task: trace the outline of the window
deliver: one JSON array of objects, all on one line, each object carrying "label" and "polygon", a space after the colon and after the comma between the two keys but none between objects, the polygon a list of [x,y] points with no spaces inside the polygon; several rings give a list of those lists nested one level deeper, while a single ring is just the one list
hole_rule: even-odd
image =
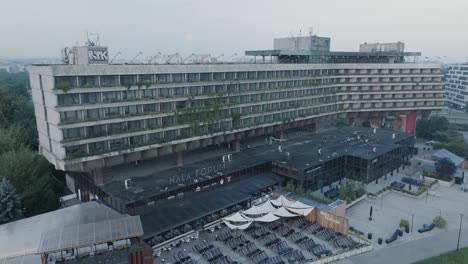
[{"label": "window", "polygon": [[96,126],[92,126],[86,127],[86,133],[88,137],[97,137],[106,135],[106,125],[94,125]]},{"label": "window", "polygon": [[74,139],[81,138],[81,128],[73,128],[69,129],[64,129],[63,132],[63,138],[66,139]]},{"label": "window", "polygon": [[62,95],[58,95],[58,102],[59,106],[63,106],[79,104],[79,94],[60,94]]},{"label": "window", "polygon": [[99,103],[100,101],[100,93],[83,93],[82,96],[82,103],[88,104]]},{"label": "window", "polygon": [[79,76],[78,79],[79,83],[79,87],[87,88],[96,87],[98,86],[98,77],[96,76]]},{"label": "window", "polygon": [[143,106],[143,112],[146,113],[156,112],[156,105],[154,104],[146,104],[144,105]]},{"label": "window", "polygon": [[97,109],[90,109],[86,110],[86,115],[87,119],[96,119],[100,117],[100,111]]},{"label": "window", "polygon": [[117,150],[126,148],[128,146],[126,138],[119,138],[121,139],[116,139],[110,140],[110,146],[111,150]]},{"label": "window", "polygon": [[135,75],[121,75],[120,77],[121,85],[126,86],[136,85],[137,81],[137,76]]},{"label": "window", "polygon": [[119,79],[117,75],[103,75],[105,76],[101,76],[101,87],[104,87],[115,86],[119,85]]}]

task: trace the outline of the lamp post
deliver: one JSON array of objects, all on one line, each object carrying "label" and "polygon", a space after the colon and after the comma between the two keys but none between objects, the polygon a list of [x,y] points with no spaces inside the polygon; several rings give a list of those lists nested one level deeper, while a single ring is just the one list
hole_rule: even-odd
[{"label": "lamp post", "polygon": [[412,216],[411,220],[412,218],[411,223],[411,233],[413,233],[413,228],[414,218],[414,214],[412,214]]},{"label": "lamp post", "polygon": [[461,234],[462,222],[464,214],[460,214],[460,224],[458,238],[457,247],[457,251],[459,250],[459,246]]}]

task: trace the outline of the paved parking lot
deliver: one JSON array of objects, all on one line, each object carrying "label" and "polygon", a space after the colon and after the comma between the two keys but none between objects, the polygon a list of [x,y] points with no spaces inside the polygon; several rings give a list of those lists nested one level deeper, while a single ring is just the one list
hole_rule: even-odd
[{"label": "paved parking lot", "polygon": [[[379,198],[373,199],[366,199],[348,210],[347,215],[351,226],[366,233],[371,232],[373,236],[374,252],[349,259],[339,263],[375,263],[375,257],[379,257],[379,263],[408,263],[447,251],[456,247],[461,212],[465,215],[463,228],[468,227],[468,207],[466,203],[468,199],[468,194],[461,191],[458,184],[448,188],[439,186],[433,190],[433,195],[428,195],[427,200],[424,194],[419,200],[399,193],[388,193],[384,196],[383,201]],[[405,218],[411,223],[413,215],[413,232],[407,233],[389,245],[385,244],[377,245],[377,238],[382,237],[384,241],[398,228],[400,219]],[[434,229],[433,231],[421,234],[416,231],[425,223],[431,223],[436,215],[441,215],[448,221],[447,230]],[[464,237],[462,235],[462,245],[468,245],[468,228]],[[371,205],[373,209],[373,220],[369,222],[369,212]]]}]

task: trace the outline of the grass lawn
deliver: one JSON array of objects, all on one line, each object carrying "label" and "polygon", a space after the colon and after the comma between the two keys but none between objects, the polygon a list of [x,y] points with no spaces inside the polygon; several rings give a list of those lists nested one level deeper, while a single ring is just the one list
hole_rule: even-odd
[{"label": "grass lawn", "polygon": [[468,264],[468,248],[464,248],[457,251],[453,251],[434,257],[414,263],[415,264],[464,264]]}]

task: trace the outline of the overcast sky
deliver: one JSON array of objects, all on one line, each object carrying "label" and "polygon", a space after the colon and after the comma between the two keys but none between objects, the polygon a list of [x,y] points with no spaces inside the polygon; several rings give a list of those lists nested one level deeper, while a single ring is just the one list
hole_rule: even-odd
[{"label": "overcast sky", "polygon": [[406,42],[406,51],[422,51],[424,56],[446,56],[451,60],[468,61],[468,0],[282,0],[80,0],[76,1],[56,0],[3,0],[0,9],[0,56],[15,56],[58,57],[62,47],[85,42],[86,31],[100,33],[101,44],[109,46],[111,56],[120,50],[124,57],[132,57],[140,51],[145,54],[141,57],[154,55],[158,52],[188,54],[192,53],[231,54],[253,49],[272,49],[274,37],[287,37],[293,35],[307,35],[311,27],[317,35],[331,37],[332,51],[357,51],[360,43],[367,42],[390,42],[401,41]]}]

